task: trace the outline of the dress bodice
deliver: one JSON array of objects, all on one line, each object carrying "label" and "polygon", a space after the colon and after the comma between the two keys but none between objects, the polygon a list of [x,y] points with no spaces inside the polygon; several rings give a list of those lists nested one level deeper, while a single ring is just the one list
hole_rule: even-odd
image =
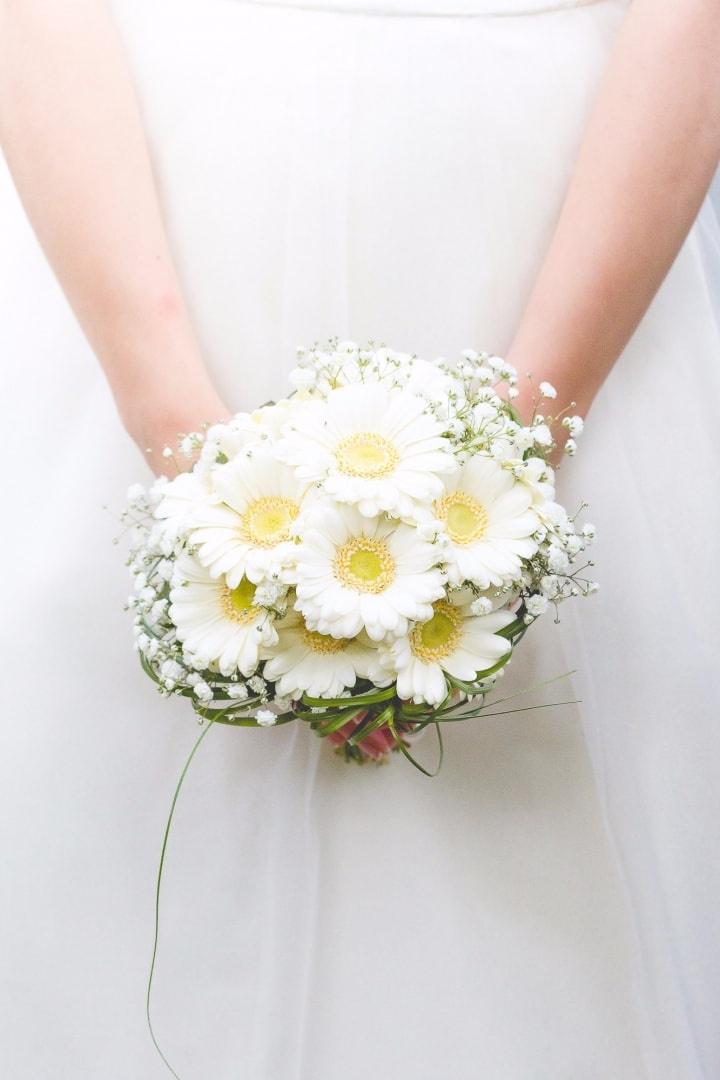
[{"label": "dress bodice", "polygon": [[594,5],[608,0],[244,0],[244,2],[262,5],[353,13],[357,14],[435,16],[445,17],[460,16],[480,16],[497,18],[546,14]]}]

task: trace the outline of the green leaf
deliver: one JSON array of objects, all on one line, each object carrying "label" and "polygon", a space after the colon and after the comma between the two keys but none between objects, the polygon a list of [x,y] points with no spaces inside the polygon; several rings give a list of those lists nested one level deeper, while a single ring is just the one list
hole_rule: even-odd
[{"label": "green leaf", "polygon": [[145,655],[141,652],[138,653],[141,665],[144,671],[152,680],[157,685],[161,685],[160,678],[151,666]]},{"label": "green leaf", "polygon": [[375,717],[369,717],[366,721],[362,721],[358,729],[346,740],[349,746],[355,746],[362,742],[365,738],[386,726],[394,714],[394,707],[391,705],[380,711]]},{"label": "green leaf", "polygon": [[214,720],[217,723],[224,724],[228,726],[243,727],[267,727],[270,731],[274,728],[295,721],[297,716],[293,713],[286,713],[282,714],[278,714],[275,723],[271,725],[260,725],[257,719],[244,715],[232,717],[225,717]]},{"label": "green leaf", "polygon": [[325,708],[344,707],[351,705],[362,706],[374,704],[394,698],[396,692],[394,683],[393,686],[378,691],[341,698],[316,698],[303,694],[302,703],[312,708],[321,707]]},{"label": "green leaf", "polygon": [[425,704],[408,703],[401,701],[400,706],[400,710],[404,716],[410,717],[417,716],[419,717],[428,715],[428,706]]},{"label": "green leaf", "polygon": [[[247,706],[247,702],[239,703],[235,702],[231,705],[224,708],[218,708],[210,706],[204,706],[196,701],[192,701],[194,710],[199,717],[209,720],[215,723],[239,727],[261,727],[256,717],[243,711]],[[278,715],[275,724],[269,727],[273,727],[288,723],[296,719],[296,713],[288,712]]]},{"label": "green leaf", "polygon": [[347,710],[344,710],[339,713],[331,720],[312,725],[319,736],[324,737],[337,731],[364,710],[354,707]]},{"label": "green leaf", "polygon": [[486,705],[480,708],[460,713],[448,713],[443,716],[437,716],[436,719],[438,723],[459,722],[480,717],[490,718],[532,711],[540,709],[559,707],[579,703],[579,700],[571,700],[567,701],[546,703],[532,706],[525,706],[515,709],[496,711],[487,711],[494,706]]},{"label": "green leaf", "polygon": [[511,658],[513,649],[511,649],[508,653],[504,654],[494,665],[476,674],[476,683],[486,679],[498,671],[505,667],[508,662]]},{"label": "green leaf", "polygon": [[521,617],[519,617],[502,629],[493,632],[497,635],[512,641],[513,636],[521,631],[523,632],[528,628]]}]

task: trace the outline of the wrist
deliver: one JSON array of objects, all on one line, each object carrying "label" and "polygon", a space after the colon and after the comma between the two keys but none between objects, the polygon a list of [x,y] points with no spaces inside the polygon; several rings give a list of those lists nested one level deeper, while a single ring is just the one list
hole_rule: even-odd
[{"label": "wrist", "polygon": [[[575,341],[571,336],[560,334],[549,335],[543,322],[535,318],[529,323],[523,320],[505,357],[508,363],[517,370],[519,395],[515,404],[526,423],[532,416],[535,403],[540,398],[539,412],[587,415],[602,382],[602,369],[593,350]],[[549,402],[541,397],[539,387],[542,382],[547,382],[555,388],[557,396]]]},{"label": "wrist", "polygon": [[592,403],[594,392],[590,392],[577,377],[577,373],[558,364],[557,358],[547,363],[535,357],[529,362],[526,353],[521,357],[517,351],[512,350],[508,353],[507,361],[518,372],[517,393],[512,402],[522,423],[528,425],[541,420],[550,429],[555,445],[549,460],[556,467],[567,455],[575,452],[574,441],[566,447],[576,425],[567,425],[567,418],[579,416],[584,419]]},{"label": "wrist", "polygon": [[166,446],[176,451],[179,438],[186,434],[197,431],[228,418],[230,413],[212,385],[198,381],[178,387],[149,395],[140,391],[123,399],[118,405],[122,421],[126,430],[156,474],[165,471],[167,462],[162,453]]}]

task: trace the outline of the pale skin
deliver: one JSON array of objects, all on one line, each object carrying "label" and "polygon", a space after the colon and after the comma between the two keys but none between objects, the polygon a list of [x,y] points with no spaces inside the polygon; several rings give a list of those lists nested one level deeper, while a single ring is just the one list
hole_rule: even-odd
[{"label": "pale skin", "polygon": [[507,357],[519,372],[533,371],[557,387],[560,410],[574,401],[583,416],[659,288],[693,222],[720,158],[720,5],[716,0],[634,0],[618,37],[588,123],[554,235]]},{"label": "pale skin", "polygon": [[124,425],[157,472],[167,466],[161,448],[176,444],[177,434],[226,417],[229,412],[215,390],[203,360],[170,251],[151,168],[138,105],[123,49],[110,14],[102,0],[0,0],[0,140],[30,221],[90,343],[106,373]]},{"label": "pale skin", "polygon": [[[0,141],[28,216],[90,343],[103,366],[125,426],[156,471],[163,470],[162,448],[182,433],[229,415],[205,367],[170,251],[132,80],[110,13],[101,0],[0,0]],[[554,412],[576,403],[574,411],[585,413],[660,286],[695,218],[720,156],[720,5],[717,0],[634,0],[624,21],[590,117],[554,235],[507,357],[521,372],[535,371],[559,390]],[[530,412],[530,391],[522,389],[520,410]]]}]

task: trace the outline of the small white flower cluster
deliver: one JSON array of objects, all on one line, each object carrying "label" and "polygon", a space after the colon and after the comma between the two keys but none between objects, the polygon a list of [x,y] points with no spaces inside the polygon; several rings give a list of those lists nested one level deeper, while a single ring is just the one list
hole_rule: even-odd
[{"label": "small white flower cluster", "polygon": [[[528,624],[564,599],[596,590],[575,565],[595,536],[591,525],[580,526],[555,500],[554,473],[549,461],[555,447],[553,431],[564,429],[572,455],[583,420],[536,413],[524,424],[512,403],[518,395],[518,374],[501,358],[467,349],[453,365],[442,359],[432,362],[389,349],[332,340],[325,348],[299,349],[292,396],[181,440],[179,453],[196,460],[190,471],[129,490],[125,517],[129,527],[136,643],[145,669],[163,693],[188,696],[201,718],[217,709],[265,727],[323,702],[392,687],[397,701],[436,708],[459,695],[471,701],[501,670]],[[555,399],[554,387],[541,382],[538,401]]]}]

